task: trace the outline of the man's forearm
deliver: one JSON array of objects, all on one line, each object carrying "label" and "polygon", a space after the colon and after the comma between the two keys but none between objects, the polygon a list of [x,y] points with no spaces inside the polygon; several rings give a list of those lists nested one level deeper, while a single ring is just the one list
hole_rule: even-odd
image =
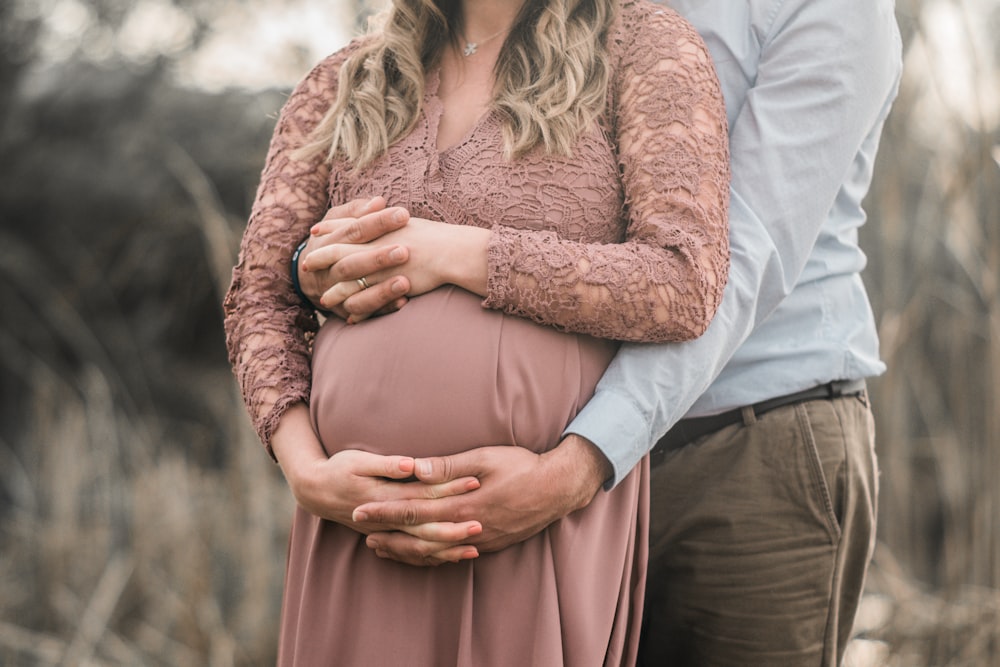
[{"label": "man's forearm", "polygon": [[543,454],[543,458],[548,458],[553,470],[548,474],[551,479],[563,480],[566,484],[563,492],[567,500],[565,506],[568,510],[567,514],[588,505],[604,483],[612,476],[614,471],[610,462],[596,445],[580,435],[568,434],[558,446]]}]

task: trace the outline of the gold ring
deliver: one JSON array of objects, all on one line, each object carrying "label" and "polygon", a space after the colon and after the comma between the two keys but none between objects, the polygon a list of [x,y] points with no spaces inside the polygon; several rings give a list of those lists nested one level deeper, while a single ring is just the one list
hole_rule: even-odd
[{"label": "gold ring", "polygon": [[358,278],[356,281],[362,290],[368,289],[371,285],[368,282],[365,277]]}]

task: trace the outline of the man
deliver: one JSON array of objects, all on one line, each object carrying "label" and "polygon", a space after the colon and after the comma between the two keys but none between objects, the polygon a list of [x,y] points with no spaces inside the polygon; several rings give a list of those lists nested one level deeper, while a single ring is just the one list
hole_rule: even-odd
[{"label": "man", "polygon": [[[560,445],[539,458],[510,447],[486,447],[454,457],[416,462],[416,476],[436,487],[424,487],[425,499],[396,500],[356,485],[341,500],[361,527],[386,526],[367,541],[380,555],[413,563],[429,563],[501,548],[524,538],[588,502],[602,485],[612,487],[652,448],[650,556],[642,659],[645,664],[712,665],[837,665],[842,660],[873,546],[877,475],[864,379],[881,373],[874,319],[859,275],[866,261],[856,242],[880,134],[899,84],[901,48],[891,0],[679,0],[669,3],[697,27],[713,55],[726,99],[732,156],[731,273],[722,306],[704,337],[682,345],[625,345]],[[333,249],[305,260],[311,271],[298,273],[305,292],[317,302],[323,288],[405,263],[406,248],[377,248],[349,254],[335,249],[338,242],[362,243],[406,222],[382,215],[376,202],[335,208],[330,235],[309,244]],[[386,279],[345,302],[341,315],[365,316],[398,300],[408,287],[405,278]],[[434,498],[443,483],[467,476],[478,477],[480,487],[466,494]],[[379,473],[357,469],[354,481]]]}]

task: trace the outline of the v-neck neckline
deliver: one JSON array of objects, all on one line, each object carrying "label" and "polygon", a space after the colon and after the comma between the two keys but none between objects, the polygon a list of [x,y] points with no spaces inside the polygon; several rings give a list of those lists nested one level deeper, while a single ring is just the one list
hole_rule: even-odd
[{"label": "v-neck neckline", "polygon": [[435,154],[440,158],[445,156],[466,145],[493,114],[494,110],[490,108],[486,109],[457,141],[444,148],[438,147],[438,140],[440,123],[444,110],[443,102],[439,96],[440,78],[440,67],[436,67],[428,74],[425,84],[425,112],[428,122],[429,142],[433,147]]}]

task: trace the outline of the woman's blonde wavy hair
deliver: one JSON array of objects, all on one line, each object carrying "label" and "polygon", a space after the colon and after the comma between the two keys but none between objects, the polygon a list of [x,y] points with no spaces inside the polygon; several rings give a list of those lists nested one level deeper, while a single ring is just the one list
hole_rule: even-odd
[{"label": "woman's blonde wavy hair", "polygon": [[[539,145],[552,154],[569,155],[577,138],[604,112],[610,71],[606,40],[617,6],[617,0],[526,0],[496,61],[493,107],[502,113],[506,157],[519,157]],[[422,106],[425,73],[436,65],[445,46],[457,44],[462,22],[458,0],[394,0],[382,22],[382,29],[345,61],[340,72],[337,99],[301,151],[310,156],[326,153],[328,159],[344,157],[357,168],[367,165],[413,129]]]}]

